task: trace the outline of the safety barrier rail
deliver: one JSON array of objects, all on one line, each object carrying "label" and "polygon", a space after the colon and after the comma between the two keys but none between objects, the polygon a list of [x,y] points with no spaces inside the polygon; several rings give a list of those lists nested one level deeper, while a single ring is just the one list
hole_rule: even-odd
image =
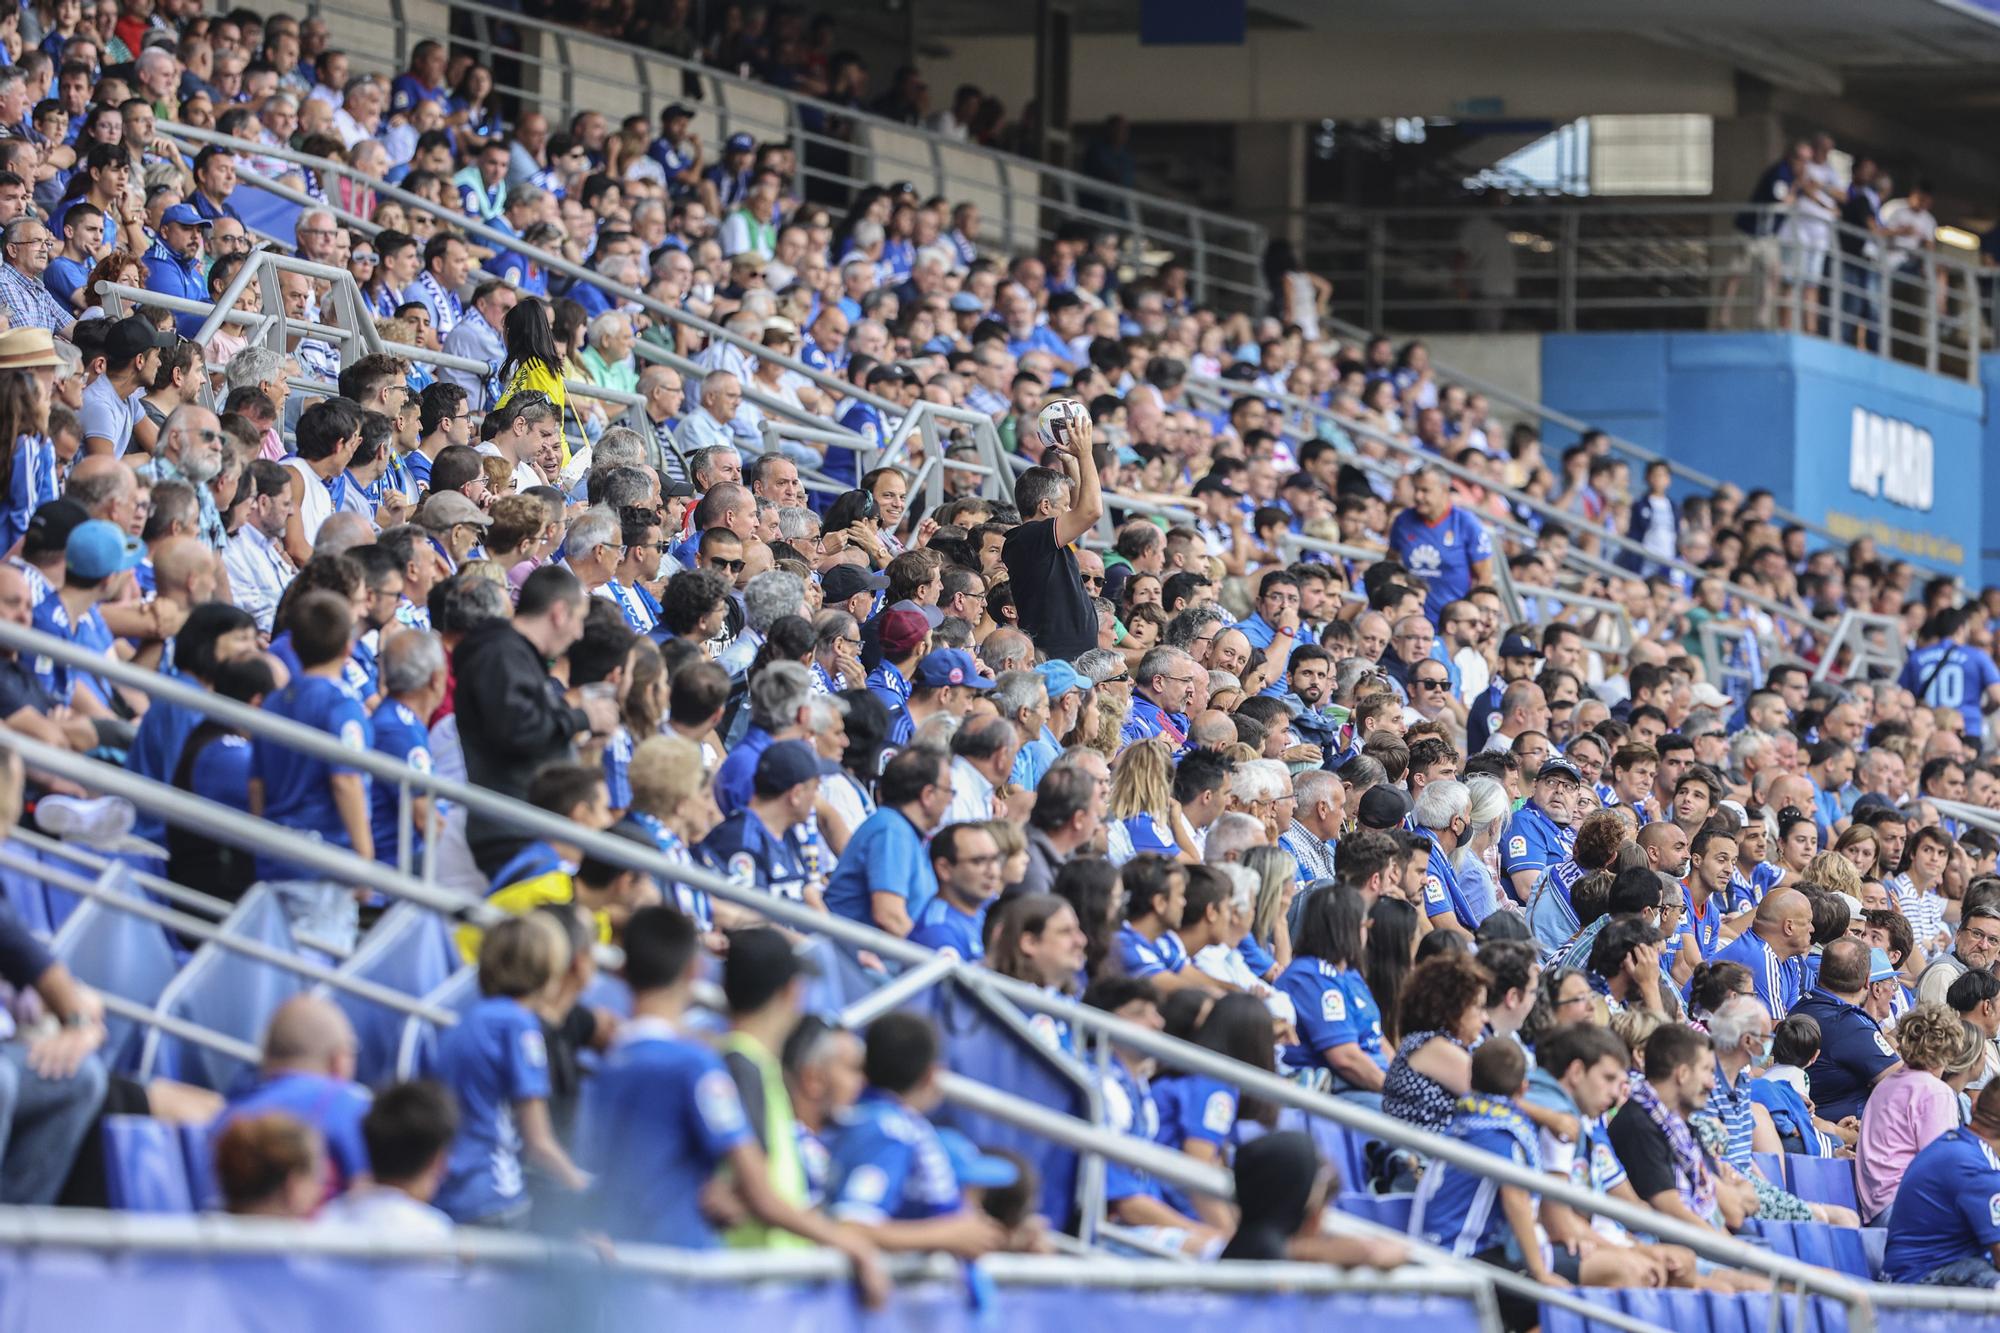
[{"label": "safety barrier rail", "polygon": [[[1798,1290],[1835,1298],[1865,1322],[1871,1291],[1862,1284],[1635,1205],[1584,1190],[1487,1153],[1096,1010],[1026,983],[960,962],[943,974],[975,996],[1000,998],[1028,1011],[1058,1017],[1080,1033],[1108,1040],[1189,1072],[1209,1075],[1254,1095],[1593,1213]],[[508,822],[525,835],[560,839],[608,862],[646,872],[663,883],[688,886],[806,934],[824,936],[843,948],[866,949],[897,968],[931,962],[936,953],[874,928],[778,899],[633,844],[481,789],[402,769],[377,756],[339,749],[332,738],[172,681],[153,677],[156,696],[172,688],[173,701],[309,755],[335,748],[343,763],[394,779]],[[0,748],[15,749],[27,764],[111,794],[236,847],[275,835],[285,856],[334,881],[356,874],[351,854],[284,836],[223,807],[11,733],[0,732]],[[0,645],[96,671],[122,682],[151,674],[31,629],[0,623]],[[367,862],[374,886],[454,914],[466,910],[468,897],[449,894]],[[1203,1193],[1215,1184],[1171,1163],[1163,1178],[1182,1179]],[[1534,1288],[1538,1299],[1553,1300],[1568,1294]],[[1107,1157],[1134,1150],[1103,1144]],[[1991,1308],[2000,1313],[2000,1296],[1990,1296]]]},{"label": "safety barrier rail", "polygon": [[[472,0],[444,4],[437,0],[309,0],[306,9],[328,21],[334,46],[347,51],[355,70],[402,74],[417,40],[449,36],[451,48],[473,52],[496,76],[495,94],[564,120],[586,111],[601,113],[614,128],[625,115],[645,115],[651,136],[666,105],[685,101],[696,113],[690,129],[702,138],[706,165],[718,161],[727,135],[749,133],[760,142],[789,142],[797,148],[798,173],[810,197],[843,201],[859,188],[908,179],[921,194],[977,204],[987,230],[1009,253],[1035,250],[1071,219],[1118,232],[1127,263],[1145,269],[1170,253],[1185,259],[1196,292],[1219,305],[1246,309],[1266,299],[1259,268],[1266,234],[1259,224],[1124,187],[709,67]],[[840,125],[853,126],[851,137],[832,131]]]}]

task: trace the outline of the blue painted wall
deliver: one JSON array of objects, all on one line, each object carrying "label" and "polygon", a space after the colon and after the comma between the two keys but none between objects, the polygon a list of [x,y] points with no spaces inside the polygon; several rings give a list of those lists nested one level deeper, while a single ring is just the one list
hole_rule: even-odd
[{"label": "blue painted wall", "polygon": [[[1992,538],[1983,528],[1983,453],[1989,427],[1987,386],[1949,379],[1817,339],[1774,333],[1610,333],[1551,335],[1542,340],[1542,398],[1563,410],[1709,474],[1773,492],[1782,505],[1845,536],[1871,533],[1881,548],[1975,580],[2000,577],[2000,557],[1991,572],[1983,567],[1983,552],[2000,548],[2000,513]],[[1989,358],[1985,378],[2000,385],[2000,358]]]}]

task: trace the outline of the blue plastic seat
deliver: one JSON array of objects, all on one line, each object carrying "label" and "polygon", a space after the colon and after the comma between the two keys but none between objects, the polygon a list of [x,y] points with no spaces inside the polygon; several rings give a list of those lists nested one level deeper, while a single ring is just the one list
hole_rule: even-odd
[{"label": "blue plastic seat", "polygon": [[[419,1017],[409,1016],[403,1022],[395,1059],[395,1077],[399,1082],[427,1076],[433,1068],[439,1035],[435,1025]],[[446,981],[422,998],[430,1005],[461,1015],[471,1008],[479,997],[476,966],[469,965],[452,974]]]},{"label": "blue plastic seat", "polygon": [[1411,1194],[1380,1195],[1364,1193],[1343,1193],[1338,1198],[1338,1207],[1342,1212],[1402,1232],[1409,1230],[1415,1196]]},{"label": "blue plastic seat", "polygon": [[1858,1210],[1858,1199],[1854,1175],[1854,1166],[1852,1160],[1793,1154],[1787,1154],[1789,1190],[1806,1202],[1829,1204]]},{"label": "blue plastic seat", "polygon": [[[164,927],[101,901],[85,900],[57,930],[50,949],[77,977],[104,992],[152,1009],[181,969],[180,956]],[[132,1020],[106,1014],[107,1039],[101,1055],[111,1069],[124,1073],[136,1069],[146,1034]],[[121,896],[138,899],[122,866],[115,866],[97,879],[98,886]]]},{"label": "blue plastic seat", "polygon": [[[160,997],[159,1010],[192,1024],[259,1047],[272,1014],[285,1001],[303,990],[306,983],[300,975],[212,943],[204,944]],[[153,1029],[147,1033],[139,1062],[139,1077],[172,1077],[220,1092],[227,1089],[251,1067],[230,1054]],[[277,898],[261,886],[248,892],[219,928],[224,932],[296,955],[287,918]]]},{"label": "blue plastic seat", "polygon": [[[386,912],[339,971],[342,975],[375,983],[415,999],[436,989],[451,977],[459,964],[447,927],[437,913],[401,902]],[[324,992],[346,1012],[357,1038],[356,1080],[374,1087],[392,1081],[407,1014],[343,990],[326,988]]]},{"label": "blue plastic seat", "polygon": [[213,1171],[212,1141],[216,1125],[181,1125],[179,1133],[190,1196],[196,1211],[219,1211],[223,1205]]},{"label": "blue plastic seat", "polygon": [[1861,1239],[1868,1266],[1868,1275],[1873,1280],[1880,1280],[1883,1269],[1888,1231],[1888,1227],[1863,1227],[1861,1231]]},{"label": "blue plastic seat", "polygon": [[114,1210],[166,1214],[191,1214],[194,1210],[183,1147],[177,1130],[165,1122],[142,1116],[107,1115],[101,1123],[108,1201]]},{"label": "blue plastic seat", "polygon": [[1751,1155],[1754,1163],[1762,1172],[1769,1182],[1781,1188],[1786,1187],[1785,1153],[1753,1152]]}]

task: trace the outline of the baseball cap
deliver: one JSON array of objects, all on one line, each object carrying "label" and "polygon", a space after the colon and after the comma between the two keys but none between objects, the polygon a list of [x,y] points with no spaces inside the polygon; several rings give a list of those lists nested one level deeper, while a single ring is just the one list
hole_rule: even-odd
[{"label": "baseball cap", "polygon": [[955,313],[984,313],[985,306],[977,296],[969,292],[962,291],[952,295],[949,300],[949,310]]},{"label": "baseball cap", "polygon": [[1357,807],[1357,819],[1361,826],[1378,830],[1397,828],[1411,808],[1410,800],[1403,789],[1378,782],[1364,793]]},{"label": "baseball cap", "polygon": [[418,516],[420,526],[432,531],[443,531],[460,524],[472,524],[482,527],[490,526],[492,520],[467,497],[458,491],[435,492],[426,500]]},{"label": "baseball cap", "polygon": [[693,485],[685,480],[667,480],[661,484],[661,494],[663,498],[693,498],[697,493]]},{"label": "baseball cap", "polygon": [[906,656],[920,644],[929,632],[929,624],[920,613],[908,610],[890,610],[880,618],[879,639],[885,655],[899,657]]},{"label": "baseball cap", "polygon": [[146,551],[144,543],[109,521],[92,519],[81,524],[70,533],[65,546],[65,560],[67,571],[85,580],[100,580],[137,566],[143,561]]},{"label": "baseball cap", "polygon": [[754,150],[755,142],[753,136],[747,133],[737,133],[729,136],[725,143],[725,151],[732,152],[745,152]]},{"label": "baseball cap", "polygon": [[916,384],[920,382],[918,377],[912,369],[898,363],[885,363],[870,370],[866,383],[869,388],[882,383]]},{"label": "baseball cap", "polygon": [[174,332],[157,330],[149,320],[138,316],[128,316],[112,323],[106,335],[105,350],[107,357],[113,362],[129,362],[152,348],[170,348],[176,345],[177,336]]},{"label": "baseball cap", "polygon": [[1721,691],[1714,685],[1704,681],[1694,684],[1692,688],[1692,702],[1696,707],[1713,708],[1726,708],[1734,702],[1732,698]]},{"label": "baseball cap", "polygon": [[814,781],[820,776],[822,769],[819,757],[810,744],[801,740],[776,741],[766,748],[759,757],[753,777],[753,789],[759,797],[776,796],[804,783]]},{"label": "baseball cap", "polygon": [[1034,669],[1044,677],[1049,697],[1052,702],[1073,690],[1088,685],[1067,661],[1056,659],[1042,664]]},{"label": "baseball cap", "polygon": [[935,1132],[950,1162],[959,1187],[986,1189],[1005,1188],[1016,1184],[1019,1178],[1019,1168],[1008,1159],[982,1152],[972,1141],[959,1131],[940,1127]]},{"label": "baseball cap", "polygon": [[1498,655],[1503,658],[1538,658],[1542,656],[1539,646],[1525,634],[1511,633],[1503,638]]},{"label": "baseball cap", "polygon": [[212,220],[204,217],[191,205],[183,203],[171,206],[163,212],[161,220],[163,224],[170,223],[180,225],[206,228],[212,226]]},{"label": "baseball cap", "polygon": [[683,102],[672,103],[662,111],[661,116],[662,120],[675,117],[684,117],[691,118],[695,114],[693,108]]},{"label": "baseball cap", "polygon": [[893,611],[914,612],[923,616],[928,629],[935,629],[940,625],[945,617],[942,611],[934,605],[924,604],[908,599],[903,599],[889,606],[886,610]]},{"label": "baseball cap", "polygon": [[844,602],[860,592],[878,590],[887,586],[887,578],[852,564],[841,564],[824,574],[821,581],[825,600],[829,602]]},{"label": "baseball cap", "polygon": [[913,683],[921,688],[941,688],[949,686],[963,686],[980,691],[991,690],[993,682],[980,673],[971,654],[961,649],[934,649],[917,662]]},{"label": "baseball cap", "polygon": [[773,927],[755,927],[731,932],[723,966],[723,989],[726,1002],[733,1012],[745,1013],[760,1009],[797,976],[815,974],[817,970],[811,961],[797,953],[784,934]]},{"label": "baseball cap", "polygon": [[1232,498],[1240,498],[1241,492],[1220,475],[1211,472],[1201,478],[1192,486],[1192,494],[1198,496],[1214,493],[1219,493]]},{"label": "baseball cap", "polygon": [[28,523],[23,544],[23,557],[52,554],[65,551],[69,537],[77,528],[89,520],[89,512],[74,500],[60,498],[43,504],[35,510]]},{"label": "baseball cap", "polygon": [[1871,948],[1870,953],[1870,967],[1869,980],[1870,984],[1894,979],[1899,975],[1886,951],[1880,948]]},{"label": "baseball cap", "polygon": [[1562,778],[1581,784],[1582,776],[1579,769],[1570,761],[1557,755],[1545,761],[1536,774],[1536,781],[1547,780],[1553,778]]}]

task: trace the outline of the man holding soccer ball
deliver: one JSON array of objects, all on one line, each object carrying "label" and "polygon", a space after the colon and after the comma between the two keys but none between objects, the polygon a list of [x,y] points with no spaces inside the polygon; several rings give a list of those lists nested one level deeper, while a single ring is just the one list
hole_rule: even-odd
[{"label": "man holding soccer ball", "polygon": [[1044,446],[1042,464],[1023,473],[1015,483],[1015,499],[1023,520],[1006,534],[1000,556],[1010,580],[1020,628],[1049,660],[1070,660],[1097,646],[1098,624],[1095,608],[1083,587],[1074,546],[1100,519],[1104,507],[1093,449],[1092,422],[1081,404],[1069,398],[1045,405],[1036,421]]}]

